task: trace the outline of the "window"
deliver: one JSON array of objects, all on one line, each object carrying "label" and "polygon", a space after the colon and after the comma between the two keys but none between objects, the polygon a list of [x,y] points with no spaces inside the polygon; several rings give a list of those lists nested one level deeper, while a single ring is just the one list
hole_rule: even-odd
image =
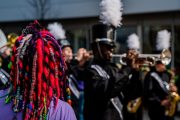
[{"label": "window", "polygon": [[174,48],[174,56],[175,60],[174,58],[175,64],[175,66],[179,74],[180,72],[180,56],[179,58],[180,52],[180,25],[176,25],[175,28],[175,35]]},{"label": "window", "polygon": [[117,41],[117,46],[116,53],[121,54],[121,53],[125,53],[127,50],[127,42],[126,42],[129,35],[133,33],[137,33],[137,26],[123,26],[122,28],[118,28],[117,31],[116,35],[117,33],[116,43]]},{"label": "window", "polygon": [[79,28],[79,29],[68,30],[66,31],[67,37],[68,40],[69,38],[71,45],[72,43],[74,53],[77,52],[78,49],[82,47],[85,48],[89,48],[88,44],[89,46],[88,34],[89,36],[88,31],[87,29],[83,29]]},{"label": "window", "polygon": [[143,46],[142,50],[143,48],[143,53],[147,53],[150,54],[148,53],[152,54],[153,52],[153,55],[156,51],[156,39],[158,31],[166,29],[167,30],[170,32],[171,32],[171,26],[169,25],[170,26],[166,25],[168,26],[163,25],[165,26],[157,25],[151,25],[147,26],[144,26],[143,31],[143,45],[141,46]]},{"label": "window", "polygon": [[[137,31],[137,27],[135,26],[124,26],[122,27],[117,29],[116,34],[116,45],[115,54],[122,54],[127,52],[127,42],[126,42],[129,35],[133,33],[136,33]],[[113,61],[116,63],[119,63],[120,62],[120,58],[116,57],[114,59],[113,57]]]}]

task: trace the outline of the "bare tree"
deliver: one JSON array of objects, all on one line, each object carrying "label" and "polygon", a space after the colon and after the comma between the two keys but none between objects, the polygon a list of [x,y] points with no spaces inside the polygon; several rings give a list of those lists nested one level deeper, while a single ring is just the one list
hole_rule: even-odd
[{"label": "bare tree", "polygon": [[38,18],[42,20],[44,20],[47,15],[48,12],[51,8],[51,0],[28,0],[28,4],[34,8],[37,15],[37,19]]}]

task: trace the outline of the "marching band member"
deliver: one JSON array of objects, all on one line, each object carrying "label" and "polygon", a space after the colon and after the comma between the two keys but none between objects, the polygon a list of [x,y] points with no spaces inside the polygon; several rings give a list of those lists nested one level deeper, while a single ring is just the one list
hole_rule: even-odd
[{"label": "marching band member", "polygon": [[127,62],[129,66],[124,67],[121,71],[114,63],[111,62],[111,61],[113,49],[115,46],[115,42],[114,44],[113,38],[109,38],[107,34],[106,34],[108,30],[112,31],[110,27],[104,24],[98,24],[93,26],[93,37],[94,41],[92,44],[92,48],[94,57],[91,64],[90,65],[85,71],[84,77],[85,87],[85,101],[84,112],[85,120],[121,120],[122,114],[120,108],[116,108],[120,106],[113,105],[117,102],[114,102],[115,97],[119,97],[121,92],[128,81],[129,79],[129,75],[131,74],[131,70],[132,60],[134,55],[133,53],[127,57]]},{"label": "marching band member", "polygon": [[66,39],[65,30],[63,29],[61,24],[57,23],[53,23],[48,25],[48,28],[53,35],[54,35],[58,42],[61,46],[65,61],[68,68],[66,72],[67,72],[70,88],[72,92],[72,104],[73,108],[75,111],[76,115],[79,120],[83,120],[83,115],[84,97],[84,82],[82,78],[81,79],[82,72],[88,64],[89,58],[90,60],[90,55],[88,51],[84,48],[79,48],[75,57],[73,57],[73,50],[72,46],[68,40]]},{"label": "marching band member", "polygon": [[92,26],[92,44],[91,44],[94,57],[93,58],[92,62],[89,66],[85,71],[84,75],[85,89],[85,101],[84,112],[85,120],[122,120],[123,118],[121,110],[121,104],[119,98],[120,95],[125,86],[128,82],[129,80],[129,76],[131,73],[135,55],[134,54],[133,52],[127,56],[127,66],[126,66],[120,70],[116,65],[115,63],[111,62],[112,54],[114,50],[115,46],[115,28],[121,25],[120,21],[121,19],[121,2],[118,0],[103,0],[100,4],[102,12],[101,13],[100,18],[102,23],[96,24]]},{"label": "marching band member", "polygon": [[170,79],[167,73],[166,74],[166,69],[164,64],[160,61],[157,61],[155,67],[151,68],[151,70],[147,75],[145,78],[144,83],[144,96],[145,104],[147,107],[147,111],[148,109],[149,116],[151,120],[165,120],[166,116],[165,115],[165,105],[166,107],[169,103],[167,102],[169,102],[167,98],[169,94],[169,92],[165,85],[163,84],[168,84],[170,81]]},{"label": "marching band member", "polygon": [[[142,82],[140,77],[141,73],[140,68],[137,68],[132,71],[132,77],[129,79],[131,79],[126,86],[126,87],[123,92],[124,97],[123,100],[123,114],[124,120],[142,120],[142,107],[141,102],[142,102],[140,97],[142,96]],[[138,57],[140,47],[139,38],[134,32],[133,34],[129,35],[127,40],[128,50],[127,54],[130,54],[130,52],[134,52]],[[136,110],[134,112],[134,109],[138,109]],[[139,102],[141,103],[138,103]]]},{"label": "marching band member", "polygon": [[[163,62],[162,60],[157,60],[154,67],[151,68],[151,69],[146,76],[144,80],[144,101],[148,111],[148,114],[151,120],[167,120],[166,112],[166,108],[170,105],[170,98],[169,100],[170,91],[174,89],[176,87],[168,84],[170,84],[171,76],[167,71],[166,66]],[[157,37],[157,42],[156,47],[158,51],[169,48],[170,38],[170,33],[166,30],[161,30],[163,31],[159,31]]]},{"label": "marching band member", "polygon": [[64,58],[66,63],[70,63],[70,62],[73,58],[72,46],[71,45],[69,41],[69,40],[66,39],[65,31],[60,23],[54,22],[56,23],[52,23],[48,24],[48,27],[47,27],[51,34],[53,34],[57,41],[61,46],[63,54],[64,54]]}]

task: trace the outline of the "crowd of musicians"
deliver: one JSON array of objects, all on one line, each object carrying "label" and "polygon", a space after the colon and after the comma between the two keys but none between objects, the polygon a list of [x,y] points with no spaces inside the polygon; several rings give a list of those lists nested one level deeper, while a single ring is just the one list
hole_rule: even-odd
[{"label": "crowd of musicians", "polygon": [[[100,3],[100,21],[90,27],[91,33],[91,49],[79,48],[75,54],[70,40],[66,37],[66,33],[61,24],[56,22],[43,26],[36,20],[25,27],[19,35],[13,33],[9,34],[7,40],[5,35],[0,31],[0,113],[0,119],[7,120],[144,120],[148,119],[153,120],[175,120],[175,117],[178,113],[178,103],[180,99],[179,92],[180,86],[180,81],[174,68],[171,68],[171,54],[170,49],[171,39],[171,35],[169,31],[165,30],[158,31],[157,35],[156,44],[154,47],[153,54],[141,54],[139,39],[136,33],[132,33],[126,40],[127,46],[126,53],[122,54],[115,53],[118,44],[116,37],[117,28],[121,26],[122,14],[122,4],[120,0],[102,0]],[[114,59],[118,57],[118,62]],[[146,118],[143,114],[147,114]]]},{"label": "crowd of musicians", "polygon": [[[113,34],[114,30],[109,26],[101,23],[93,25],[92,30],[92,36],[93,40],[91,44],[91,50],[87,50],[86,48],[79,48],[76,54],[73,54],[73,47],[68,39],[60,33],[61,37],[55,34],[59,32],[54,32],[53,26],[58,25],[58,23],[54,23],[45,28],[57,41],[58,46],[60,46],[64,62],[67,69],[65,69],[66,77],[69,88],[65,90],[71,93],[69,95],[66,99],[59,97],[59,99],[68,103],[71,105],[73,110],[67,110],[63,108],[58,114],[59,114],[57,120],[61,120],[61,113],[70,111],[71,117],[62,119],[65,120],[76,120],[74,119],[83,120],[142,120],[144,119],[143,115],[146,110],[150,120],[174,120],[174,116],[177,115],[177,106],[180,99],[178,88],[178,78],[175,72],[166,61],[170,61],[169,51],[166,53],[161,54],[162,50],[157,50],[155,55],[160,55],[160,57],[156,58],[152,55],[140,57],[140,53],[134,39],[129,43],[125,56],[119,56],[119,59],[123,60],[122,64],[113,61],[114,57],[113,56],[116,45]],[[20,40],[22,35],[20,36],[15,36],[8,39],[9,42],[1,47],[1,60],[0,83],[0,91],[8,90],[10,86],[19,84],[18,83],[14,84],[13,82],[15,75],[13,74],[19,74],[20,78],[24,72],[28,72],[29,69],[33,73],[33,60],[36,58],[30,59],[32,58],[27,59],[28,61],[32,61],[31,65],[27,66],[32,68],[22,69],[25,71],[19,71],[22,73],[14,72],[15,59],[17,55],[15,48]],[[24,42],[24,46],[26,45],[26,41],[30,41],[24,49],[24,55],[31,56],[31,51],[25,51],[28,49],[28,45],[34,44],[40,39],[35,39],[32,42],[34,33],[30,31],[30,33],[24,33],[24,39],[28,39]],[[7,103],[7,97],[12,98],[18,94],[17,90],[11,97],[9,97],[10,93],[6,96],[0,92],[0,110],[2,113],[6,112],[2,105],[6,101]],[[39,114],[32,113],[27,118],[27,112],[22,111],[26,108],[21,108],[20,111],[11,110],[16,113],[18,112],[22,112],[23,119],[32,119],[36,115],[37,119],[43,119],[38,116]],[[48,54],[45,46],[46,40],[42,39],[43,50],[42,54]],[[49,111],[51,110],[47,109],[46,119],[51,119]],[[26,58],[25,61],[18,65],[19,69],[25,64]],[[41,66],[51,66],[50,62],[45,63]],[[58,54],[54,49],[52,55]],[[50,61],[52,60],[45,57],[45,61]],[[40,71],[39,67],[34,71]],[[49,77],[50,81],[54,77]],[[33,83],[33,78],[29,83]],[[21,78],[19,82],[24,82]],[[29,78],[24,77],[25,81]],[[23,52],[22,48],[19,54]],[[27,35],[31,33],[31,37]],[[50,86],[52,83],[46,84]],[[25,91],[21,91],[24,95]],[[56,44],[52,42],[51,45]],[[37,45],[37,52],[39,50]],[[53,61],[56,57],[54,55]],[[46,114],[44,111],[42,115]],[[46,33],[42,33],[43,36]],[[133,37],[136,37],[133,33]],[[43,72],[47,72],[44,69]],[[34,83],[36,87],[37,83]],[[21,87],[25,90],[22,85]],[[19,59],[24,59],[20,57]],[[26,100],[26,102],[31,100]],[[65,83],[62,83],[63,86]],[[56,70],[55,65],[54,68]]]}]

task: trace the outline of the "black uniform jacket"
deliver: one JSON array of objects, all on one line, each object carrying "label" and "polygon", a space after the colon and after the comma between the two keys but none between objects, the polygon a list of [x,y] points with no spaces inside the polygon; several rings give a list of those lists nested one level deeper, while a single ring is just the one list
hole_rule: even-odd
[{"label": "black uniform jacket", "polygon": [[[115,108],[112,105],[110,101],[110,99],[114,97],[119,96],[121,91],[122,91],[129,79],[129,75],[131,71],[130,67],[126,67],[122,70],[118,69],[118,67],[113,63],[109,62],[97,61],[99,60],[94,60],[90,66],[86,69],[84,74],[85,90],[85,103],[84,110],[85,120],[120,120],[119,114]],[[100,75],[92,66],[93,66],[96,65],[101,66],[102,70],[99,70],[103,73],[108,73],[103,75],[105,76]]]},{"label": "black uniform jacket", "polygon": [[[153,67],[152,69],[146,76],[144,80],[144,99],[145,105],[151,105],[151,107],[153,103],[160,104],[160,102],[164,99],[169,95],[169,91],[168,91],[167,87],[170,81],[170,74],[166,71],[160,73],[160,72],[155,71],[155,70]],[[159,77],[159,81],[156,77],[153,77],[152,73],[157,73],[155,74]]]}]

